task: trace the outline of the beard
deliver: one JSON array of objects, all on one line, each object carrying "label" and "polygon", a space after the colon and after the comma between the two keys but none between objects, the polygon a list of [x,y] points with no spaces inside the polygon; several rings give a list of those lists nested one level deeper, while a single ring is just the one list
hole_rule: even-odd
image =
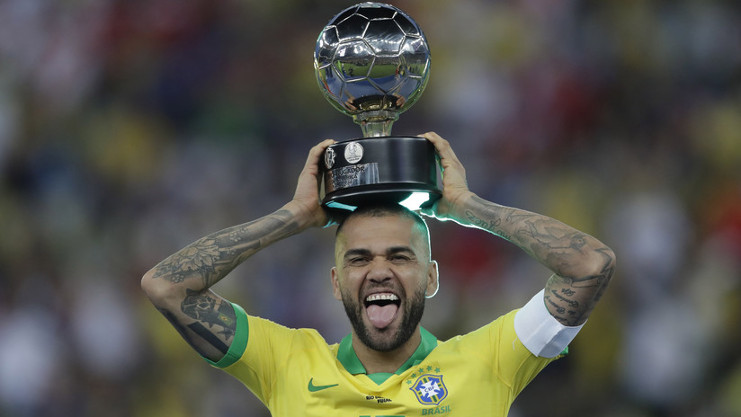
[{"label": "beard", "polygon": [[363,320],[363,310],[360,303],[356,302],[347,294],[343,293],[343,303],[346,313],[357,336],[363,344],[374,350],[382,352],[390,352],[400,347],[409,340],[414,333],[423,315],[425,304],[424,288],[414,294],[413,297],[408,299],[402,312],[403,316],[400,326],[396,331],[396,334],[391,333],[395,330],[387,328],[376,330],[378,333],[391,335],[385,338],[372,336],[371,331]]}]

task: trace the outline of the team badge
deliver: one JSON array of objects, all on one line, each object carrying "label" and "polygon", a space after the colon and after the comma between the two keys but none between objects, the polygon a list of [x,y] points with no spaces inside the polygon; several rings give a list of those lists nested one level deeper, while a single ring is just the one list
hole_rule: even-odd
[{"label": "team badge", "polygon": [[439,375],[423,374],[414,383],[410,389],[414,392],[419,402],[424,405],[438,405],[448,396],[448,391],[443,382],[443,376]]}]

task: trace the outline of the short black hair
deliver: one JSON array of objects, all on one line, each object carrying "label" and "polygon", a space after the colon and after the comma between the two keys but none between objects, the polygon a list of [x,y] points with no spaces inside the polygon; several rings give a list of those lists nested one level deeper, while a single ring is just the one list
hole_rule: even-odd
[{"label": "short black hair", "polygon": [[381,217],[393,215],[411,219],[420,227],[424,230],[426,235],[429,236],[429,229],[425,220],[418,212],[411,210],[397,203],[379,203],[377,204],[368,204],[360,206],[353,211],[347,211],[341,214],[335,215],[334,219],[337,223],[336,236],[340,233],[347,220],[353,217]]},{"label": "short black hair", "polygon": [[389,216],[395,216],[412,220],[414,226],[418,231],[424,243],[427,258],[431,261],[432,252],[429,228],[425,220],[420,213],[409,209],[396,203],[378,203],[374,204],[365,204],[353,211],[348,211],[339,218],[334,218],[338,225],[335,237],[335,256],[337,256],[336,251],[338,247],[337,244],[341,232],[346,222],[353,217],[375,217],[379,218]]}]

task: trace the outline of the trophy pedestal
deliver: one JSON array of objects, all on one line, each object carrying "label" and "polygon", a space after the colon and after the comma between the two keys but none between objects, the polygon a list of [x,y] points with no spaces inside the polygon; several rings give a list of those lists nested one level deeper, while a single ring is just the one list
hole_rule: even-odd
[{"label": "trophy pedestal", "polygon": [[434,146],[424,138],[413,136],[389,136],[357,139],[340,142],[328,147],[320,164],[323,173],[325,194],[322,203],[326,208],[352,210],[361,205],[383,202],[398,202],[414,209],[430,204],[440,197],[441,193],[437,186],[437,166]]}]

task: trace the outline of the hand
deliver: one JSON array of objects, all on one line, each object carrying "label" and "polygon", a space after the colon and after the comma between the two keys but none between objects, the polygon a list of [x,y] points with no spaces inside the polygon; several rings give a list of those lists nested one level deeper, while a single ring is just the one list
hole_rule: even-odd
[{"label": "hand", "polygon": [[419,135],[433,143],[437,153],[442,172],[442,197],[431,206],[421,210],[424,214],[433,216],[440,219],[449,219],[454,220],[458,217],[464,202],[474,194],[468,188],[466,177],[465,168],[453,151],[448,141],[444,139],[434,132],[429,132]]},{"label": "hand", "polygon": [[296,189],[292,200],[286,207],[290,209],[298,216],[300,223],[306,226],[316,226],[323,227],[330,224],[330,219],[320,202],[319,195],[321,176],[319,165],[320,159],[327,147],[335,143],[333,139],[326,139],[310,149],[304,168],[299,176]]}]

